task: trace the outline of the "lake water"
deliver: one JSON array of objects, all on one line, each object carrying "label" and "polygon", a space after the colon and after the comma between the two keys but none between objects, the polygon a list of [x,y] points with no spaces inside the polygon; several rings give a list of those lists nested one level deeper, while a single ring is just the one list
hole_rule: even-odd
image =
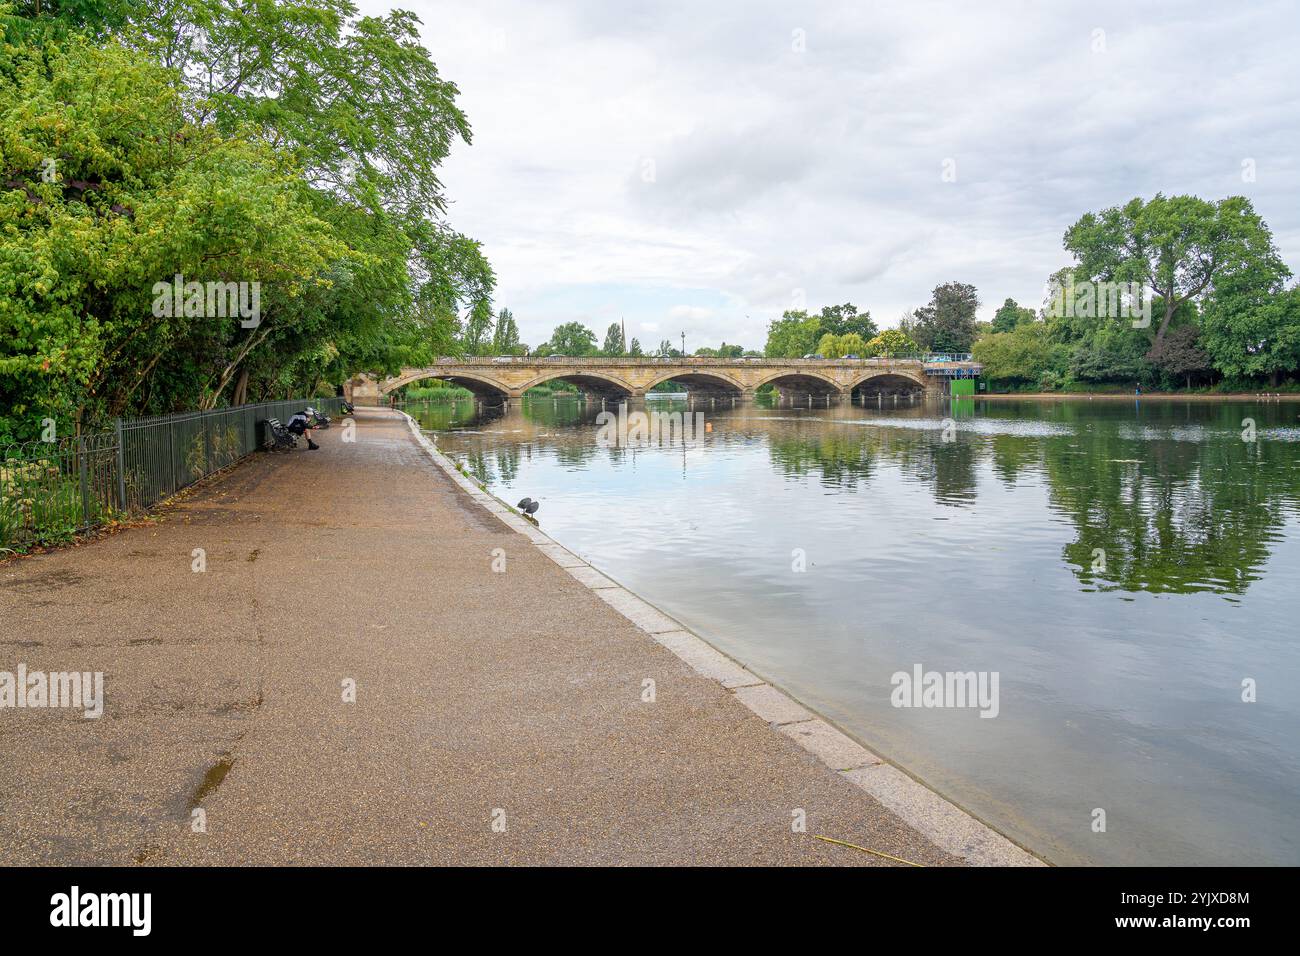
[{"label": "lake water", "polygon": [[[541,501],[540,526],[563,544],[936,789],[1054,863],[1300,865],[1300,404],[1133,401],[877,400],[816,409],[698,400],[706,428],[696,438],[625,436],[596,424],[601,405],[548,397],[501,410],[462,403],[408,407],[444,450],[511,504],[526,495]],[[989,719],[975,707],[897,707],[891,702],[896,674],[927,671],[997,674],[997,714]],[[688,411],[685,401],[651,401],[631,410]]]}]

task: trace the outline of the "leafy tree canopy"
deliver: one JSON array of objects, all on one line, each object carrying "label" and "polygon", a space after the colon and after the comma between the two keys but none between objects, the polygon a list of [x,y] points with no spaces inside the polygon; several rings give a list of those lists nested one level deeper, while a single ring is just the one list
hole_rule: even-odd
[{"label": "leafy tree canopy", "polygon": [[975,316],[980,302],[974,285],[950,282],[935,287],[930,302],[915,312],[915,328],[910,333],[923,348],[937,352],[969,352],[975,338]]},{"label": "leafy tree canopy", "polygon": [[866,355],[874,357],[916,353],[920,351],[920,346],[916,341],[900,329],[884,329],[866,343]]},{"label": "leafy tree canopy", "polygon": [[1165,306],[1154,338],[1163,339],[1179,304],[1211,293],[1219,282],[1276,291],[1289,273],[1274,248],[1270,232],[1247,198],[1237,196],[1211,202],[1192,196],[1166,197],[1159,193],[1147,203],[1137,197],[1122,206],[1108,208],[1098,214],[1087,213],[1065,232],[1064,247],[1078,259],[1080,277],[1094,281],[1141,282],[1162,298]]}]

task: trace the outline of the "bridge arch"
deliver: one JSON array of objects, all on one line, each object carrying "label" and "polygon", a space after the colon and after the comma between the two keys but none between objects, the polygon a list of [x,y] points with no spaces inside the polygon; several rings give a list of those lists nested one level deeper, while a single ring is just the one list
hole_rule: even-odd
[{"label": "bridge arch", "polygon": [[816,394],[838,394],[842,392],[842,386],[835,379],[812,368],[778,370],[762,377],[754,383],[754,389],[770,383],[782,389],[798,392],[806,392]]},{"label": "bridge arch", "polygon": [[890,369],[874,369],[852,383],[847,389],[849,393],[890,394],[923,390],[930,386],[924,373],[892,368]]},{"label": "bridge arch", "polygon": [[653,377],[645,386],[646,393],[656,386],[667,381],[679,382],[693,389],[743,393],[746,387],[728,375],[714,371],[704,372],[694,371],[689,368],[685,368],[675,371],[671,370]]},{"label": "bridge arch", "polygon": [[382,381],[378,387],[379,395],[385,395],[405,385],[424,380],[436,378],[466,388],[479,397],[502,401],[510,397],[508,386],[488,376],[472,372],[458,370],[454,372],[443,371],[435,368],[404,370],[399,376]]},{"label": "bridge arch", "polygon": [[563,368],[545,372],[519,387],[519,393],[525,392],[529,389],[559,379],[571,383],[586,391],[601,395],[611,395],[615,397],[631,397],[635,391],[633,387],[621,379],[610,374],[592,370],[585,370],[580,372],[566,371]]}]

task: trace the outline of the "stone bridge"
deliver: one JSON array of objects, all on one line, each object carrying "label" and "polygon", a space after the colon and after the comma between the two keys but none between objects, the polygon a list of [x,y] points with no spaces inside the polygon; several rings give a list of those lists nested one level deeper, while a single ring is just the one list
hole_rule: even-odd
[{"label": "stone bridge", "polygon": [[387,394],[405,385],[434,378],[462,386],[484,400],[498,401],[521,397],[529,389],[557,379],[572,383],[587,396],[605,399],[642,397],[659,383],[671,382],[693,393],[714,396],[751,396],[760,387],[770,383],[784,396],[848,397],[854,394],[905,394],[924,391],[943,392],[951,379],[978,376],[981,367],[966,355],[924,355],[900,358],[840,359],[688,358],[522,357],[477,357],[440,360],[429,367],[403,369],[400,374],[380,380],[366,374],[353,379],[345,389],[350,400],[364,404],[382,401]]}]

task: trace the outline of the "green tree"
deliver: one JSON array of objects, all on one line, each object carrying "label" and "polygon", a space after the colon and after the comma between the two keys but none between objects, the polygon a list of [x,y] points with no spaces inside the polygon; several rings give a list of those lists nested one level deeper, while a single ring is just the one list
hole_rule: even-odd
[{"label": "green tree", "polygon": [[1078,344],[1069,352],[1068,377],[1075,381],[1096,383],[1139,382],[1150,380],[1154,370],[1146,358],[1147,351],[1141,343],[1135,343],[1131,340],[1098,338],[1092,341]]},{"label": "green tree", "polygon": [[859,312],[852,303],[845,303],[841,305],[825,306],[820,310],[821,332],[839,336],[857,334],[865,341],[875,336],[878,331],[868,312]]},{"label": "green tree", "polygon": [[1010,332],[1022,323],[1034,321],[1036,317],[1034,310],[1019,306],[1013,298],[1007,298],[1004,303],[995,314],[990,331],[995,333]]},{"label": "green tree", "polygon": [[480,316],[488,306],[495,278],[478,244],[450,229],[442,218],[447,205],[438,171],[455,141],[471,139],[468,121],[455,103],[456,87],[442,78],[419,40],[419,20],[400,10],[382,17],[360,17],[349,0],[266,0],[251,4],[224,0],[175,0],[166,4],[129,4],[131,22],[119,35],[173,70],[194,122],[224,131],[254,129],[298,168],[315,201],[350,245],[377,251],[365,267],[336,278],[338,295],[318,298],[312,318],[298,317],[300,337],[271,335],[247,360],[260,367],[284,369],[299,363],[282,349],[302,343],[310,353],[319,338],[332,338],[339,352],[330,373],[339,377],[361,367],[381,372],[431,349],[457,349],[446,340],[459,312]]},{"label": "green tree", "polygon": [[1045,323],[1033,321],[1023,323],[1006,332],[996,332],[985,335],[975,342],[972,350],[974,359],[983,365],[983,376],[991,382],[1004,385],[1038,384],[1046,373],[1054,370],[1059,362]]},{"label": "green tree", "polygon": [[827,358],[842,358],[848,355],[864,356],[868,345],[857,332],[840,335],[828,334],[823,335],[818,343],[816,351]]},{"label": "green tree", "polygon": [[547,354],[562,355],[578,357],[595,355],[598,351],[596,334],[579,322],[573,321],[557,326],[546,346]]},{"label": "green tree", "polygon": [[771,358],[789,358],[798,357],[814,352],[822,331],[820,318],[816,316],[809,316],[805,310],[789,310],[784,312],[781,319],[772,321],[769,325],[764,355]]},{"label": "green tree", "polygon": [[920,346],[913,339],[900,329],[884,329],[866,343],[865,355],[874,357],[878,356],[901,355],[920,352]]},{"label": "green tree", "polygon": [[608,327],[601,353],[606,356],[613,357],[622,357],[626,351],[626,346],[624,341],[622,323],[614,322]]},{"label": "green tree", "polygon": [[643,357],[644,355],[643,349],[638,339],[633,337],[629,345],[628,352],[629,357]]},{"label": "green tree", "polygon": [[502,308],[498,315],[493,343],[493,352],[497,355],[515,355],[522,354],[523,349],[520,343],[518,327],[511,311],[506,308]]},{"label": "green tree", "polygon": [[[21,421],[37,411],[82,421],[151,406],[155,393],[172,392],[178,405],[210,407],[251,352],[273,336],[291,342],[297,320],[310,320],[351,270],[366,270],[370,256],[343,244],[291,167],[260,140],[223,134],[188,121],[183,97],[173,88],[171,73],[110,40],[100,49],[73,35],[62,44],[8,45],[0,52],[0,164],[14,179],[0,196],[0,289],[0,407]],[[261,291],[258,323],[244,326],[240,316],[207,315],[205,301],[178,313],[156,288],[180,274],[185,282],[244,283]]]},{"label": "green tree", "polygon": [[[355,370],[387,372],[459,349],[457,315],[482,316],[496,279],[478,244],[448,228],[438,168],[455,140],[469,140],[469,125],[418,39],[418,22],[408,13],[362,18],[347,0],[176,0],[165,5],[109,0],[53,0],[23,5],[0,21],[9,44],[0,51],[0,156],[7,174],[5,221],[20,227],[0,240],[0,325],[23,329],[0,347],[0,413],[27,422],[34,407],[90,419],[114,414],[162,411],[310,391],[323,381],[341,382]],[[152,315],[149,290],[179,273],[187,281],[259,284],[262,320],[250,329],[231,319]],[[103,40],[98,55],[69,29],[82,28]],[[21,383],[8,378],[34,367],[39,374]],[[49,180],[38,174],[48,159],[58,170]],[[52,320],[33,324],[31,312],[44,310]]]},{"label": "green tree", "polygon": [[462,345],[464,354],[474,356],[481,355],[488,351],[493,339],[493,330],[494,322],[490,303],[485,300],[480,300],[472,305],[466,319]]},{"label": "green tree", "polygon": [[1273,386],[1279,385],[1283,376],[1300,370],[1300,286],[1283,291],[1263,290],[1253,283],[1244,287],[1226,282],[1207,302],[1203,313],[1199,344],[1209,354],[1215,368],[1231,379],[1265,379]]},{"label": "green tree", "polygon": [[419,18],[401,9],[380,17],[360,17],[351,0],[263,0],[254,4],[225,0],[172,0],[164,4],[132,4],[132,30],[123,32],[181,77],[194,77],[197,117],[227,129],[250,123],[293,152],[312,186],[344,194],[370,208],[437,218],[447,207],[438,171],[456,140],[470,141],[470,124],[455,103],[456,86],[442,78],[419,38]]},{"label": "green tree", "polygon": [[1198,345],[1199,332],[1195,325],[1181,325],[1170,329],[1164,339],[1155,342],[1146,357],[1148,361],[1163,372],[1176,383],[1185,383],[1190,389],[1194,377],[1210,370],[1210,358]]},{"label": "green tree", "polygon": [[935,287],[930,303],[915,311],[916,323],[915,330],[911,332],[916,341],[926,349],[938,352],[969,352],[975,338],[975,316],[979,303],[976,288],[970,284],[950,282]]},{"label": "green tree", "polygon": [[1181,302],[1198,299],[1221,282],[1270,289],[1290,274],[1278,256],[1266,225],[1245,197],[1229,197],[1213,203],[1193,196],[1166,197],[1159,193],[1147,203],[1137,197],[1123,206],[1086,214],[1065,232],[1064,247],[1077,257],[1082,275],[1093,281],[1141,282],[1162,298],[1165,307],[1154,337],[1158,343],[1165,335]]}]

